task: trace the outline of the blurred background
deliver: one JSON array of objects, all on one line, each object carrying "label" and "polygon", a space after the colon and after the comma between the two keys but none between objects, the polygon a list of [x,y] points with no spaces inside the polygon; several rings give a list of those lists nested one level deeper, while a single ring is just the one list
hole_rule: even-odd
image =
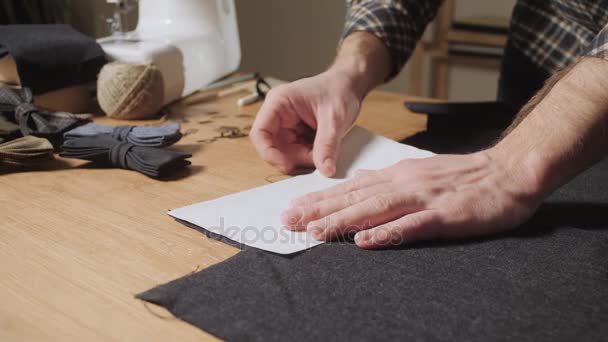
[{"label": "blurred background", "polygon": [[[437,18],[429,27],[414,57],[400,75],[381,88],[389,91],[450,99],[455,101],[478,100],[493,100],[496,96],[498,73],[502,50],[506,37],[508,20],[516,0],[447,0]],[[324,70],[333,59],[343,26],[346,11],[345,2],[340,0],[236,0],[242,52],[241,71],[258,71],[265,75],[287,80],[292,80],[316,74]],[[88,35],[99,37],[109,34],[109,26],[105,20],[112,15],[113,7],[104,0],[0,0],[0,23],[5,24],[25,22],[40,23],[67,22]],[[127,19],[125,24],[129,30],[137,21],[136,9]]]}]

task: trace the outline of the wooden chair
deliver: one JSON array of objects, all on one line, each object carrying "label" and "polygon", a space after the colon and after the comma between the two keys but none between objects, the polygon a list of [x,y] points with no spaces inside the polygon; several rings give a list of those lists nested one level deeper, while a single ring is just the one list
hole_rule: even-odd
[{"label": "wooden chair", "polygon": [[487,17],[479,17],[454,20],[455,6],[455,0],[446,0],[435,19],[432,39],[428,41],[420,41],[410,61],[408,92],[414,95],[425,96],[423,87],[424,81],[424,64],[427,56],[430,60],[430,97],[442,99],[447,99],[449,95],[449,76],[451,67],[458,65],[495,70],[499,69],[503,51],[506,44],[509,23],[507,18]]}]

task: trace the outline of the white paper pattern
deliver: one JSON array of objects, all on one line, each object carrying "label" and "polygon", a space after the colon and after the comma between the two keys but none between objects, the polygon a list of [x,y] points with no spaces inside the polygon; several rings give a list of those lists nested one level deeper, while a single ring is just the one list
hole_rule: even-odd
[{"label": "white paper pattern", "polygon": [[433,153],[400,143],[372,133],[362,128],[354,127],[344,139],[338,164],[336,177],[331,179],[323,176],[317,171],[310,174],[298,176],[282,181],[208,201],[195,204],[170,211],[169,215],[230,239],[241,244],[280,254],[290,254],[316,246],[322,243],[313,239],[305,232],[291,232],[281,224],[280,215],[288,206],[290,200],[314,191],[320,190],[342,182],[351,177],[357,169],[380,169],[391,165],[403,159],[431,157]]}]

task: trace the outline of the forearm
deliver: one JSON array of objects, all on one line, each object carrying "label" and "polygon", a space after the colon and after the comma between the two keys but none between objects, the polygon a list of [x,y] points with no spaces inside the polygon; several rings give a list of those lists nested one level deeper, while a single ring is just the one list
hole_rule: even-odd
[{"label": "forearm", "polygon": [[608,153],[608,90],[608,61],[594,58],[584,58],[558,80],[547,85],[545,90],[546,96],[537,98],[538,103],[525,109],[519,124],[494,147],[488,152],[495,158],[502,161],[515,177],[524,177],[529,187],[530,193],[545,196],[574,177],[578,173],[592,165]]},{"label": "forearm", "polygon": [[373,88],[395,76],[401,69],[409,58],[426,27],[436,14],[443,0],[346,0],[348,12],[337,59],[333,66],[356,81],[356,91],[361,99]]},{"label": "forearm", "polygon": [[509,127],[502,134],[501,138],[503,138],[509,134],[528,116],[549,93],[553,88],[565,75],[569,73],[576,64],[576,63],[563,69],[558,72],[549,78],[545,83],[542,89],[539,90],[518,113],[517,115]]},{"label": "forearm", "polygon": [[388,50],[382,42],[372,34],[365,32],[355,32],[347,37],[342,43],[339,48],[337,56],[334,62],[330,68],[330,71],[339,73],[348,78],[358,97],[362,100],[367,93],[380,84],[387,78],[390,72],[390,56]]}]

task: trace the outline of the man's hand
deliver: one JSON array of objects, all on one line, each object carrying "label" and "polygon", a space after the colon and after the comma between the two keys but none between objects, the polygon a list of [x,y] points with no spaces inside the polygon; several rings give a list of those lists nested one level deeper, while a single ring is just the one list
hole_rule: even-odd
[{"label": "man's hand", "polygon": [[355,242],[361,248],[381,248],[428,239],[441,238],[449,239],[483,235],[498,232],[517,226],[529,218],[543,200],[534,187],[534,177],[526,178],[526,171],[515,173],[507,168],[488,151],[467,155],[440,155],[425,159],[404,160],[388,168],[377,171],[360,171],[353,179],[328,189],[307,195],[293,201],[291,207],[282,216],[283,223],[295,230],[308,230],[317,240],[331,240],[344,235],[355,233]]},{"label": "man's hand", "polygon": [[318,168],[323,175],[330,177],[335,174],[337,157],[342,139],[358,116],[362,100],[370,90],[385,80],[389,73],[390,57],[387,48],[374,35],[364,32],[357,32],[348,36],[342,44],[335,62],[327,71],[317,76],[300,80],[274,89],[270,92],[258,114],[250,134],[253,145],[262,158],[285,173],[293,173],[300,168]]},{"label": "man's hand", "polygon": [[608,154],[608,97],[605,92],[608,87],[608,62],[599,59],[585,58],[570,69],[553,77],[530,105],[528,110],[524,109],[503,140],[493,147],[477,153],[466,155],[441,155],[419,160],[404,160],[383,170],[361,172],[354,179],[329,189],[307,195],[294,201],[293,206],[282,215],[283,223],[295,230],[307,229],[316,239],[329,240],[354,231],[357,245],[364,248],[377,248],[435,238],[459,238],[489,234],[515,227],[529,218],[547,195]]},{"label": "man's hand", "polygon": [[251,140],[262,158],[285,173],[292,173],[301,168],[318,168],[325,176],[334,176],[337,157],[342,138],[356,119],[360,109],[361,98],[355,95],[349,75],[331,70],[314,77],[304,79],[278,87],[271,91],[259,112],[251,132]]}]

